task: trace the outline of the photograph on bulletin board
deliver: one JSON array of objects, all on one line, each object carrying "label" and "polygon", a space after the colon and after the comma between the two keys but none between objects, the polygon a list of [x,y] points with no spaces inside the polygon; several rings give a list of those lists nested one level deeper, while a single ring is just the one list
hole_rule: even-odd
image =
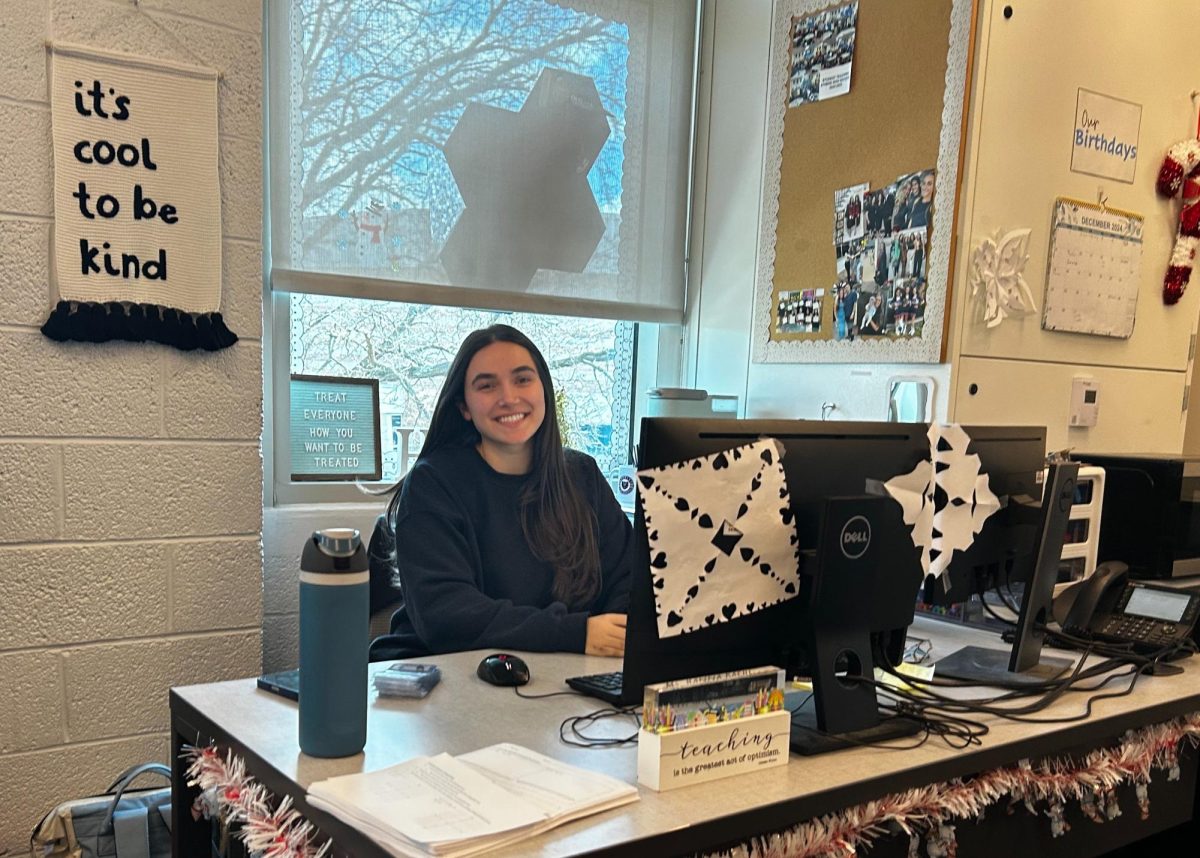
[{"label": "photograph on bulletin board", "polygon": [[[754,308],[754,361],[759,362],[938,362],[941,357],[967,78],[972,0],[858,0],[854,3],[829,4],[810,0],[780,0],[775,7],[769,86],[782,95],[768,106],[768,142]],[[824,44],[849,28],[853,82],[847,71],[842,92],[797,101],[797,86],[803,86],[807,44]],[[947,45],[947,51],[904,52],[904,62],[898,63],[896,33],[904,33],[904,45]]]},{"label": "photograph on bulletin board", "polygon": [[790,70],[787,106],[792,107],[845,95],[850,89],[855,46],[855,30],[859,1],[832,6],[810,14],[792,16],[790,23]]}]

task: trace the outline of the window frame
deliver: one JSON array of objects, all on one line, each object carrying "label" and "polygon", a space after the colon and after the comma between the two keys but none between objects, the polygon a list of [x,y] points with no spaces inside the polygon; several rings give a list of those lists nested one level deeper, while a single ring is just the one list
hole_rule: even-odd
[{"label": "window frame", "polygon": [[[291,336],[290,293],[267,291],[264,297],[264,332],[270,343],[264,350],[264,379],[266,387],[264,422],[264,504],[270,506],[340,503],[370,503],[376,500],[373,496],[384,492],[393,484],[389,481],[353,482],[291,482],[289,456],[290,418]],[[645,397],[642,380],[658,378],[660,326],[649,323],[636,323],[631,389],[633,394],[630,412],[631,438],[645,407]]]},{"label": "window frame", "polygon": [[[390,482],[291,482],[289,461],[291,345],[290,293],[281,288],[282,282],[302,284],[301,290],[352,298],[381,299],[372,279],[310,272],[286,272],[273,287],[272,236],[285,227],[280,213],[273,211],[270,188],[275,182],[288,180],[286,158],[273,158],[272,140],[286,140],[285,111],[272,111],[271,104],[286,96],[291,81],[273,70],[272,56],[287,30],[287,0],[267,0],[264,13],[264,43],[263,156],[265,181],[263,187],[263,367],[264,401],[262,450],[264,471],[263,508],[335,504],[383,503]],[[690,294],[689,262],[695,200],[702,36],[710,13],[708,0],[696,0],[696,30],[688,130],[683,272],[684,318],[680,323],[635,322],[630,438],[631,456],[636,447],[639,422],[646,410],[648,389],[662,385],[679,385],[682,375],[687,322],[694,296]],[[426,284],[389,280],[387,300],[464,307],[447,303]],[[562,308],[553,299],[540,308],[495,306],[487,302],[487,309],[516,309],[553,315]],[[609,314],[597,314],[586,318],[607,318]]]}]

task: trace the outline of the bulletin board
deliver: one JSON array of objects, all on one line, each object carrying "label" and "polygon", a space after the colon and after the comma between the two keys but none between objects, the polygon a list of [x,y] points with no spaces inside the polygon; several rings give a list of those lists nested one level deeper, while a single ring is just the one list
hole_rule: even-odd
[{"label": "bulletin board", "polygon": [[[937,362],[942,359],[965,102],[968,87],[974,0],[858,0],[850,88],[845,95],[795,105],[798,22],[846,3],[827,0],[775,0],[769,80],[768,124],[753,321],[753,350],[755,362]],[[905,240],[921,245],[920,277],[905,277],[901,287],[886,279],[877,285],[872,274],[889,266],[882,254],[891,244],[875,244],[840,255],[835,239],[835,197],[865,183],[873,190],[899,186],[902,180],[929,174],[937,177],[924,237]],[[844,328],[845,316],[838,318],[839,285],[857,277],[861,282],[860,307],[874,294],[879,309],[872,314],[888,323],[870,336]],[[791,324],[807,313],[809,325]]]}]

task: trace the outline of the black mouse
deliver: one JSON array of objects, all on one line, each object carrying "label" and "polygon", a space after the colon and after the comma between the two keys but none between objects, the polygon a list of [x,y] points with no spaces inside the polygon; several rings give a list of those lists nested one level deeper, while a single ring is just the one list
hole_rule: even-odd
[{"label": "black mouse", "polygon": [[496,653],[487,656],[481,661],[477,669],[477,675],[486,682],[499,686],[518,686],[527,684],[530,679],[529,669],[524,660],[516,656],[504,653]]}]

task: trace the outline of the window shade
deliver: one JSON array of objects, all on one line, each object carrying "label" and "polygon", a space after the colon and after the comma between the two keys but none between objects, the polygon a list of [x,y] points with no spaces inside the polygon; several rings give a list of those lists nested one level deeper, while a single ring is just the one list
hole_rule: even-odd
[{"label": "window shade", "polygon": [[423,0],[416,2],[298,0],[273,6],[270,109],[272,286],[276,289],[456,305],[654,321],[681,321],[683,309],[684,248],[696,22],[696,0],[586,0],[568,5],[537,0]]}]

